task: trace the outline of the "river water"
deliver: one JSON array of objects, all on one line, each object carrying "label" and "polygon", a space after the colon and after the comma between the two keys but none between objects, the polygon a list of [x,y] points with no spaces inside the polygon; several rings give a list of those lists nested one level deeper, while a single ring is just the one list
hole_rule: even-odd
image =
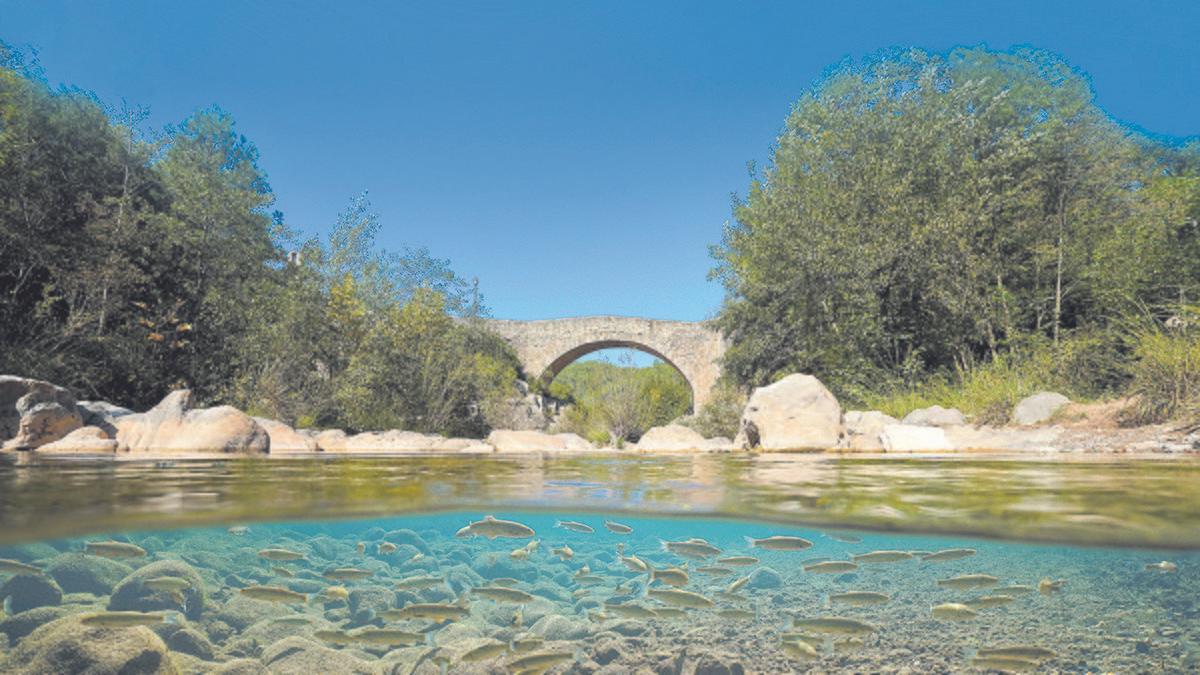
[{"label": "river water", "polygon": [[0,560],[5,615],[0,620],[0,672],[72,672],[106,658],[132,672],[596,673],[875,672],[1196,672],[1200,665],[1200,461],[1195,459],[1090,457],[1029,459],[998,456],[658,455],[600,454],[563,456],[446,456],[0,465]]}]

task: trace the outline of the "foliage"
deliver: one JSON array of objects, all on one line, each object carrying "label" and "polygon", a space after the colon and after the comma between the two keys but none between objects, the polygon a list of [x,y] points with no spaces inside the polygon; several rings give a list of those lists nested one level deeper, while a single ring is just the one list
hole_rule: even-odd
[{"label": "foliage", "polygon": [[1158,423],[1177,418],[1183,418],[1192,423],[1200,423],[1200,308],[1191,308],[1190,312],[1174,317],[1169,326],[1154,324],[1142,327],[1133,335],[1136,342],[1132,384],[1130,390],[1134,397],[1132,404],[1123,412],[1122,422],[1128,424]]},{"label": "foliage", "polygon": [[[834,69],[795,105],[766,170],[753,176],[748,197],[734,203],[735,220],[713,251],[727,296],[717,322],[732,343],[724,361],[725,375],[740,386],[760,386],[792,371],[816,374],[847,402],[863,402],[884,392],[911,390],[920,398],[938,398],[943,387],[963,386],[975,409],[988,408],[1026,388],[1025,365],[1048,355],[1056,372],[1075,372],[1070,387],[1095,393],[1121,384],[1122,372],[1090,376],[1086,356],[1067,349],[1070,335],[1086,336],[1107,349],[1122,342],[1106,335],[1122,317],[1150,306],[1159,315],[1200,292],[1198,152],[1136,136],[1112,121],[1095,104],[1087,79],[1054,55],[1026,48],[1004,53],[966,47],[937,55],[915,50],[886,52],[860,63],[846,62]],[[1023,353],[1048,340],[1052,349]]]},{"label": "foliage", "polygon": [[747,398],[743,390],[722,379],[712,391],[710,399],[694,415],[684,418],[681,422],[707,438],[722,437],[732,439],[737,435]]},{"label": "foliage", "polygon": [[685,413],[691,404],[691,391],[686,381],[673,366],[659,361],[647,367],[635,367],[627,354],[617,363],[598,360],[580,361],[567,366],[550,385],[549,395],[570,402],[559,422],[559,429],[576,433],[594,442],[619,445],[626,441],[635,441],[649,428],[669,423]]}]

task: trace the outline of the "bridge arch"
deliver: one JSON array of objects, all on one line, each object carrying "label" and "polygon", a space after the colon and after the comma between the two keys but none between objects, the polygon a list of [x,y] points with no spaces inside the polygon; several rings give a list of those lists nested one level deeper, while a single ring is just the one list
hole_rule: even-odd
[{"label": "bridge arch", "polygon": [[595,316],[589,317],[528,321],[492,320],[487,323],[490,328],[510,343],[527,377],[551,380],[566,366],[589,353],[609,348],[632,348],[654,356],[675,368],[686,380],[692,391],[693,409],[698,409],[709,400],[719,374],[719,358],[724,353],[725,344],[719,332],[703,323],[668,321],[627,317]]}]

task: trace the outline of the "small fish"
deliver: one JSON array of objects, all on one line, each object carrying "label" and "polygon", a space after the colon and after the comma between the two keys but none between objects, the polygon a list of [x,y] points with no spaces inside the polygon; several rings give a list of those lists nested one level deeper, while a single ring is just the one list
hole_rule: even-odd
[{"label": "small fish", "polygon": [[865,642],[858,638],[853,637],[833,642],[833,648],[834,652],[844,654],[859,651],[865,647]]},{"label": "small fish", "polygon": [[460,659],[464,662],[473,663],[491,660],[499,657],[509,651],[509,645],[499,641],[492,641],[474,648],[461,655]]},{"label": "small fish", "polygon": [[749,582],[751,576],[744,576],[732,582],[724,591],[728,594],[735,594]]},{"label": "small fish", "polygon": [[383,542],[378,544],[377,543],[376,551],[377,555],[387,555],[395,552],[398,548],[396,544],[389,542]]},{"label": "small fish", "polygon": [[1033,586],[1025,585],[1008,585],[1010,586],[999,587],[992,589],[992,593],[999,595],[1004,595],[1013,596],[1031,593],[1036,590]]},{"label": "small fish", "polygon": [[846,561],[826,561],[804,566],[803,570],[810,573],[819,574],[837,574],[850,572],[858,569],[858,565],[852,562]]},{"label": "small fish", "polygon": [[589,534],[594,533],[594,529],[590,526],[576,521],[557,521],[555,525],[556,528],[560,528],[579,533]]},{"label": "small fish", "polygon": [[965,601],[964,604],[974,609],[986,609],[1005,605],[1012,602],[1014,597],[1006,595],[989,595]]},{"label": "small fish", "polygon": [[24,574],[31,575],[38,575],[42,574],[42,570],[38,567],[10,559],[0,559],[0,573],[4,573],[16,575]]},{"label": "small fish", "polygon": [[880,550],[861,554],[851,555],[852,560],[859,563],[887,563],[898,562],[913,559],[914,556],[909,552],[905,551],[885,550]]},{"label": "small fish", "polygon": [[829,595],[829,600],[833,603],[839,603],[857,607],[873,605],[884,604],[890,601],[890,596],[882,593],[865,591],[847,591]]},{"label": "small fish", "polygon": [[372,577],[374,573],[372,571],[356,568],[333,568],[321,573],[324,578],[337,581],[354,580],[360,580]]},{"label": "small fish", "polygon": [[191,588],[191,584],[188,580],[177,577],[164,576],[146,580],[142,582],[142,586],[154,591],[171,592],[179,592]]},{"label": "small fish", "polygon": [[748,610],[733,608],[725,608],[727,609],[722,609],[717,612],[718,616],[725,619],[734,620],[754,620],[757,616],[755,612]]},{"label": "small fish", "polygon": [[421,560],[425,557],[425,553],[417,552],[411,557],[406,561],[406,564],[410,564]]},{"label": "small fish", "polygon": [[1177,564],[1166,560],[1159,562],[1145,565],[1145,569],[1149,571],[1158,571],[1164,573],[1176,573],[1178,569]]},{"label": "small fish", "polygon": [[495,586],[512,587],[521,583],[520,580],[509,577],[502,577],[491,580],[491,585]]},{"label": "small fish", "polygon": [[256,585],[240,589],[239,593],[255,600],[288,604],[302,604],[308,602],[308,596],[304,594],[292,591],[288,589],[277,587]]},{"label": "small fish", "polygon": [[519,522],[498,519],[491,515],[487,515],[482,520],[473,522],[456,532],[456,537],[464,537],[481,536],[489,539],[502,538],[532,538],[535,534],[533,529]]},{"label": "small fish", "polygon": [[760,559],[749,556],[729,556],[727,557],[718,558],[716,562],[721,565],[734,566],[750,566],[758,563]]},{"label": "small fish", "polygon": [[697,608],[704,608],[714,606],[713,601],[706,597],[697,593],[676,589],[657,589],[651,588],[646,591],[647,596],[669,605]]},{"label": "small fish", "polygon": [[663,551],[668,551],[686,557],[698,559],[702,559],[719,555],[722,551],[721,549],[700,538],[693,538],[688,540],[675,542],[663,541],[661,544]]},{"label": "small fish", "polygon": [[854,619],[834,616],[803,619],[793,618],[793,628],[801,628],[819,633],[849,635],[861,635],[876,632],[876,627],[871,624]]},{"label": "small fish", "polygon": [[85,543],[85,552],[96,556],[113,559],[135,558],[147,556],[147,551],[139,546],[129,543],[113,541],[103,541],[101,542],[89,542]]},{"label": "small fish", "polygon": [[278,548],[268,548],[258,552],[258,556],[265,559],[275,561],[284,561],[299,560],[304,558],[304,554],[286,549]]},{"label": "small fish", "polygon": [[106,611],[83,615],[80,620],[83,625],[110,628],[119,628],[141,626],[155,626],[164,623],[177,623],[177,613],[125,611]]},{"label": "small fish", "polygon": [[941,550],[922,556],[922,560],[926,562],[942,562],[958,560],[975,555],[977,550],[969,548],[953,548]]},{"label": "small fish", "polygon": [[931,613],[933,618],[944,621],[963,621],[972,620],[978,617],[978,613],[970,607],[961,603],[942,603],[931,608]]},{"label": "small fish", "polygon": [[605,528],[614,533],[621,534],[631,534],[634,529],[630,526],[612,521],[605,520],[604,524]]},{"label": "small fish", "polygon": [[523,605],[518,607],[517,607],[509,623],[510,627],[522,627],[524,622],[523,613]]},{"label": "small fish", "polygon": [[646,562],[634,555],[620,557],[620,560],[626,567],[632,571],[640,573],[650,571],[650,567]]},{"label": "small fish", "polygon": [[575,660],[574,654],[569,652],[538,652],[514,659],[507,664],[509,671],[517,673],[543,673],[557,665]]},{"label": "small fish", "polygon": [[989,671],[997,671],[1003,673],[1016,673],[1031,672],[1037,670],[1040,664],[1036,661],[1010,657],[994,656],[982,657],[978,656],[972,659],[971,665],[978,669]]},{"label": "small fish", "polygon": [[651,581],[659,581],[667,585],[675,587],[681,587],[685,586],[689,583],[690,578],[687,572],[680,568],[667,568],[663,569],[651,569]]},{"label": "small fish", "polygon": [[596,585],[604,582],[604,578],[598,575],[588,574],[589,575],[578,576],[574,577],[574,583],[581,585]]},{"label": "small fish", "polygon": [[309,617],[296,615],[298,616],[292,616],[280,617],[272,620],[271,623],[273,624],[289,626],[298,626],[310,624],[312,620]]},{"label": "small fish", "polygon": [[523,604],[531,602],[535,598],[531,594],[515,589],[504,587],[492,586],[490,587],[481,587],[475,588],[470,591],[473,595],[479,595],[496,602]]},{"label": "small fish", "polygon": [[551,554],[556,556],[564,561],[568,561],[574,557],[574,551],[567,544],[557,549],[551,549]]},{"label": "small fish", "polygon": [[971,590],[991,587],[996,585],[999,582],[997,577],[985,574],[971,574],[954,577],[949,579],[937,580],[937,585],[943,587],[955,590]]},{"label": "small fish", "polygon": [[411,646],[421,644],[426,640],[423,634],[394,629],[379,628],[364,628],[346,635],[348,639],[355,642],[381,646]]},{"label": "small fish", "polygon": [[814,636],[799,632],[792,631],[788,631],[780,634],[780,639],[784,641],[799,641],[809,645],[815,648],[819,648],[824,644],[825,638],[818,636]]},{"label": "small fish", "polygon": [[350,639],[345,631],[339,630],[322,629],[314,632],[312,636],[323,642],[336,645],[345,645],[350,643]]},{"label": "small fish", "polygon": [[391,615],[399,619],[423,619],[441,623],[449,622],[464,619],[469,616],[469,609],[461,605],[442,603],[417,603],[408,605],[397,610],[389,610],[383,614],[387,616]]},{"label": "small fish", "polygon": [[639,619],[643,620],[656,618],[656,611],[634,603],[606,603],[604,607],[609,612],[613,614],[624,618]]},{"label": "small fish", "polygon": [[227,533],[233,536],[244,536],[250,531],[249,527],[242,525],[236,525],[228,528]]},{"label": "small fish", "polygon": [[1048,660],[1056,658],[1057,654],[1053,651],[1042,647],[1030,645],[1015,645],[1006,647],[988,648],[977,649],[977,656],[986,657],[1019,658],[1034,661]]},{"label": "small fish", "polygon": [[711,576],[722,577],[734,574],[734,570],[726,567],[718,566],[703,566],[695,568],[697,573]]},{"label": "small fish", "polygon": [[574,574],[575,578],[588,577],[591,573],[591,569],[589,565],[585,564]]},{"label": "small fish", "polygon": [[396,590],[418,590],[435,587],[445,582],[442,577],[430,576],[416,576],[398,580],[395,584]]},{"label": "small fish", "polygon": [[322,590],[321,595],[328,600],[335,601],[346,601],[349,597],[349,590],[342,586],[329,586]]},{"label": "small fish", "polygon": [[366,543],[361,541],[356,544],[356,550],[359,555],[364,555],[366,548]]},{"label": "small fish", "polygon": [[682,619],[687,617],[687,611],[684,609],[676,607],[661,607],[654,610],[657,619],[674,620]]},{"label": "small fish", "polygon": [[526,635],[514,639],[511,644],[512,652],[521,653],[531,651],[538,648],[544,644],[544,638],[533,635]]},{"label": "small fish", "polygon": [[1037,588],[1039,592],[1044,595],[1048,595],[1060,591],[1067,581],[1063,579],[1057,580],[1053,580],[1049,578],[1044,578],[1039,581]]},{"label": "small fish", "polygon": [[832,539],[839,542],[853,544],[861,543],[862,539],[858,536],[839,533],[832,533],[828,535]]},{"label": "small fish", "polygon": [[782,551],[798,551],[808,549],[813,545],[811,541],[798,537],[777,535],[759,539],[749,537],[745,537],[745,541],[750,548],[760,548],[765,550]]},{"label": "small fish", "polygon": [[296,575],[288,569],[278,566],[272,568],[273,573],[281,577],[288,578],[292,578]]},{"label": "small fish", "polygon": [[785,640],[780,643],[781,650],[787,658],[794,660],[805,661],[817,660],[819,657],[817,650],[811,645],[806,642],[798,641]]}]

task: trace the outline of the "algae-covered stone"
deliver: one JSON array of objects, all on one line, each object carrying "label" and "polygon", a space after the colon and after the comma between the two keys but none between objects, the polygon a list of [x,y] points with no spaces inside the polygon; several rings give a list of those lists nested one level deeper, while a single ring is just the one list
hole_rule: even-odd
[{"label": "algae-covered stone", "polygon": [[66,553],[51,559],[45,571],[57,582],[64,592],[69,593],[81,592],[96,595],[108,595],[126,577],[133,572],[133,568],[119,562],[98,556],[75,553]]},{"label": "algae-covered stone", "polygon": [[543,637],[548,641],[569,640],[578,640],[587,637],[591,631],[589,624],[585,621],[569,618],[560,614],[553,614],[544,616],[531,626],[530,631]]},{"label": "algae-covered stone", "polygon": [[173,633],[166,641],[167,646],[173,651],[188,654],[207,661],[213,660],[217,651],[214,646],[203,633],[191,628],[183,628]]},{"label": "algae-covered stone", "polygon": [[8,602],[9,611],[15,614],[34,608],[46,606],[56,606],[61,603],[63,594],[62,590],[54,580],[46,576],[38,574],[21,574],[9,578],[0,588],[0,602]]},{"label": "algae-covered stone", "polygon": [[264,649],[261,661],[274,675],[310,675],[316,673],[336,673],[350,675],[374,675],[376,670],[373,664],[341,650],[330,649],[305,638],[294,636],[279,641]]},{"label": "algae-covered stone", "polygon": [[294,612],[288,607],[280,604],[252,599],[244,595],[237,594],[224,603],[216,614],[216,618],[232,627],[236,630],[241,631],[262,620],[286,616]]},{"label": "algae-covered stone", "polygon": [[[199,619],[205,607],[206,595],[203,580],[196,570],[186,563],[178,560],[162,560],[139,568],[121,581],[113,591],[108,607],[111,610],[157,611],[162,610],[180,610],[190,619]],[[146,586],[144,582],[164,577],[178,578],[187,582],[189,586],[181,591],[157,590]]]},{"label": "algae-covered stone", "polygon": [[386,541],[400,545],[406,545],[413,546],[422,553],[428,555],[432,552],[426,540],[412,529],[399,529],[388,532],[381,537]]},{"label": "algae-covered stone", "polygon": [[0,634],[5,634],[10,642],[15,642],[29,634],[39,627],[67,615],[70,610],[64,607],[44,606],[7,616],[0,620]]},{"label": "algae-covered stone", "polygon": [[207,671],[213,675],[266,675],[271,672],[257,659],[239,658],[217,665],[210,665],[211,670]]},{"label": "algae-covered stone", "polygon": [[38,628],[21,640],[5,664],[0,664],[0,671],[10,675],[45,675],[49,673],[80,673],[134,675],[175,675],[179,672],[169,657],[166,645],[152,630],[143,626],[116,629],[84,625],[81,621],[81,615],[73,615],[53,621]]}]

